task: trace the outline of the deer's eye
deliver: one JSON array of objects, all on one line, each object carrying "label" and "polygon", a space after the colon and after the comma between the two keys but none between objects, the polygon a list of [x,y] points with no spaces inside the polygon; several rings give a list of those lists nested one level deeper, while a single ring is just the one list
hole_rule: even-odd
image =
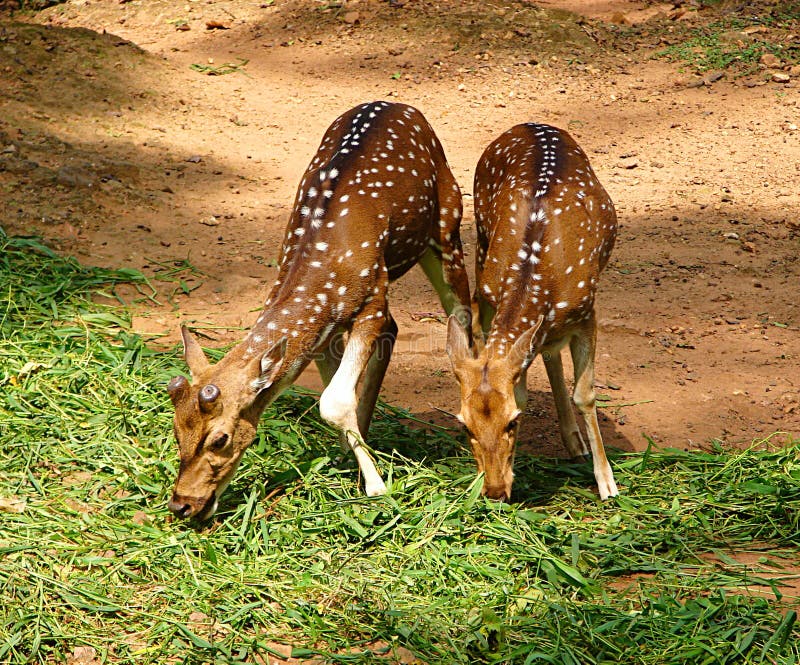
[{"label": "deer's eye", "polygon": [[519,416],[517,416],[510,421],[506,427],[506,433],[510,434],[511,433],[515,430],[519,423]]},{"label": "deer's eye", "polygon": [[210,445],[211,449],[215,450],[219,450],[223,448],[227,444],[228,440],[228,435],[224,433],[214,438]]}]

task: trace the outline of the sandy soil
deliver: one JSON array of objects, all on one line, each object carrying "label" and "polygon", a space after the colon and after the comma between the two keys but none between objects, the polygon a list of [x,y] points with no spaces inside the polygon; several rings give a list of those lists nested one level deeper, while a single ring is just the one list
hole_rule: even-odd
[{"label": "sandy soil", "polygon": [[[800,433],[799,282],[800,105],[796,81],[773,83],[768,72],[696,86],[694,77],[650,55],[665,33],[663,13],[673,7],[620,0],[482,3],[352,0],[344,6],[295,0],[204,2],[74,0],[33,16],[0,17],[0,190],[3,227],[10,233],[37,233],[89,264],[136,267],[154,278],[159,303],[124,294],[136,306],[135,328],[174,344],[180,321],[203,328],[209,347],[236,340],[253,321],[276,273],[274,262],[296,186],[326,127],[340,113],[363,100],[396,99],[419,107],[437,131],[465,196],[463,232],[470,267],[474,256],[472,172],[483,147],[511,125],[531,119],[567,128],[584,148],[616,204],[622,225],[615,253],[600,285],[598,387],[610,401],[600,422],[607,445],[630,451],[654,442],[688,449],[716,439],[738,447],[778,432]],[[434,293],[417,270],[393,286],[392,305],[401,336],[383,392],[387,401],[410,408],[419,418],[452,425],[459,395],[444,353],[445,328]],[[561,454],[553,406],[543,367],[537,363],[529,374],[530,399],[522,439],[536,452]],[[622,42],[613,24],[647,21],[634,39]],[[319,378],[309,369],[300,382],[319,388]],[[234,71],[221,76],[207,73],[229,63]],[[702,21],[696,11],[677,20]]]}]

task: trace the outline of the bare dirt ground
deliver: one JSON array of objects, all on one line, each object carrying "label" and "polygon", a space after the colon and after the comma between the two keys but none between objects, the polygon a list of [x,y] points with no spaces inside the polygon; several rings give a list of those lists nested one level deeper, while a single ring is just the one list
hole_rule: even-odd
[{"label": "bare dirt ground", "polygon": [[[35,15],[0,15],[0,218],[7,233],[36,233],[88,264],[137,268],[154,278],[159,302],[136,301],[135,328],[175,344],[180,321],[204,328],[209,347],[234,341],[253,322],[276,273],[274,264],[296,185],[329,122],[354,104],[377,99],[396,99],[419,107],[437,131],[465,196],[464,236],[470,266],[475,253],[471,174],[485,145],[518,121],[546,122],[568,129],[582,145],[617,206],[621,227],[613,259],[600,284],[598,387],[611,401],[600,424],[607,444],[628,451],[646,446],[648,436],[659,445],[693,448],[717,439],[730,446],[746,445],[777,432],[800,434],[799,280],[800,218],[800,99],[795,72],[786,83],[773,82],[763,68],[744,78],[725,77],[706,86],[674,64],[650,58],[665,33],[664,14],[673,7],[624,0],[515,2],[350,0],[346,5],[298,0],[201,2],[73,0]],[[401,336],[383,391],[385,400],[408,408],[422,419],[453,425],[458,396],[444,350],[445,328],[434,292],[416,269],[393,286],[393,308]],[[543,367],[537,363],[529,374],[530,401],[522,438],[536,453],[561,454],[552,400]],[[636,37],[622,42],[614,24],[640,24]],[[309,368],[300,382],[319,389],[319,377]],[[702,12],[690,11],[675,21],[703,21]]]}]

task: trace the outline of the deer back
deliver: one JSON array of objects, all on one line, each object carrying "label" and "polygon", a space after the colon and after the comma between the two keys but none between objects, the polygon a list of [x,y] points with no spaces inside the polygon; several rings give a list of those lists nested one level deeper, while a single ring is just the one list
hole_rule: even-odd
[{"label": "deer back", "polygon": [[545,319],[535,339],[537,344],[558,338],[569,326],[589,317],[593,309],[597,282],[614,246],[616,234],[616,215],[612,201],[596,177],[585,154],[567,132],[547,125],[528,123],[513,127],[488,146],[480,159],[475,176],[475,211],[478,234],[477,269],[477,292],[497,311],[487,345],[503,351],[541,316]]}]

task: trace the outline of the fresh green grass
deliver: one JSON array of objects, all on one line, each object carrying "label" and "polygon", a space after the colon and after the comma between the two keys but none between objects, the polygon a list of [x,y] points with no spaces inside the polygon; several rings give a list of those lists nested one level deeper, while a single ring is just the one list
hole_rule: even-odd
[{"label": "fresh green grass", "polygon": [[783,49],[777,45],[760,40],[754,40],[743,45],[725,42],[716,31],[699,30],[683,43],[670,46],[657,52],[656,56],[685,63],[692,69],[699,72],[714,70],[725,70],[733,65],[752,66],[756,64],[764,53],[769,52],[781,57]]},{"label": "fresh green grass", "polygon": [[[198,527],[170,520],[165,505],[177,468],[165,382],[183,368],[176,353],[155,352],[130,331],[125,309],[96,303],[115,283],[143,279],[135,272],[86,269],[32,241],[0,235],[0,497],[0,663],[63,663],[82,646],[101,663],[260,663],[280,651],[308,661],[348,663],[398,662],[412,653],[421,663],[651,663],[796,663],[800,657],[797,599],[782,595],[779,580],[767,579],[763,563],[797,574],[800,533],[800,441],[780,449],[689,453],[673,450],[614,456],[613,462],[623,495],[605,504],[596,499],[590,467],[521,456],[517,471],[518,502],[507,506],[482,499],[472,462],[457,433],[413,429],[397,420],[407,414],[382,405],[372,436],[380,466],[392,485],[388,497],[363,498],[352,460],[331,460],[338,448],[330,428],[319,420],[313,395],[289,392],[266,413],[260,434],[212,523]],[[749,568],[734,558],[739,551],[760,552],[761,560]]]},{"label": "fresh green grass", "polygon": [[[753,72],[762,55],[772,53],[788,64],[800,63],[800,48],[791,37],[784,40],[785,33],[797,29],[800,24],[800,3],[779,3],[773,7],[751,16],[728,17],[691,29],[682,40],[656,52],[655,56],[683,63],[696,72],[731,69],[741,73]],[[754,27],[764,27],[773,30],[766,34],[758,33],[748,36],[740,31]]]}]

